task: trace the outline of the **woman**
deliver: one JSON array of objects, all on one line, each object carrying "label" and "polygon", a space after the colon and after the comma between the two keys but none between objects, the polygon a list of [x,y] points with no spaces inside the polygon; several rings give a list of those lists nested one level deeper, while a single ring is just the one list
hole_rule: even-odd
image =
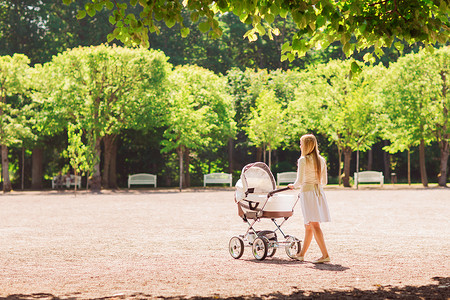
[{"label": "woman", "polygon": [[305,230],[304,245],[300,252],[296,257],[299,261],[304,261],[304,256],[310,245],[313,235],[322,253],[322,257],[312,262],[315,263],[321,263],[330,262],[330,258],[326,247],[322,231],[320,227],[320,222],[330,222],[330,216],[327,202],[322,186],[327,185],[327,171],[325,159],[319,154],[317,142],[315,136],[311,134],[307,134],[302,136],[300,140],[301,156],[298,161],[297,177],[295,183],[287,185],[290,189],[301,188],[299,195],[305,224]]}]

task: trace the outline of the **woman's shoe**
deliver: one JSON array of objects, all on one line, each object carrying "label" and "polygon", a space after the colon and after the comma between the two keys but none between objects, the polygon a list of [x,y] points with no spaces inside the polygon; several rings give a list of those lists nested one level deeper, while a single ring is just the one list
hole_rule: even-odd
[{"label": "woman's shoe", "polygon": [[294,255],[293,258],[295,259],[303,262],[304,260],[304,256]]},{"label": "woman's shoe", "polygon": [[330,257],[325,257],[327,258],[321,258],[314,261],[311,263],[318,264],[324,263],[326,262],[330,262]]}]

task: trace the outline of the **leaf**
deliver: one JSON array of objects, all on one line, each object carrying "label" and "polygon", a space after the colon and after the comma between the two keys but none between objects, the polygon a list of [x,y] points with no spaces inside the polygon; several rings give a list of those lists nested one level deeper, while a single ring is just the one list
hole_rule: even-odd
[{"label": "leaf", "polygon": [[114,7],[114,5],[112,1],[107,1],[105,4],[107,9],[110,10],[112,10]]},{"label": "leaf", "polygon": [[164,20],[166,25],[168,28],[172,28],[176,23],[176,20],[172,18],[165,18]]},{"label": "leaf", "polygon": [[181,33],[181,34],[183,38],[188,36],[190,32],[190,29],[186,27],[184,27],[180,29]]},{"label": "leaf", "polygon": [[200,31],[204,33],[208,31],[209,31],[210,27],[210,24],[207,22],[203,22],[199,24],[198,27]]},{"label": "leaf", "polygon": [[115,16],[114,18],[111,14],[109,17],[109,21],[113,26],[116,22]]},{"label": "leaf", "polygon": [[266,32],[264,27],[259,23],[256,25],[256,28],[258,32],[261,36],[265,35]]},{"label": "leaf", "polygon": [[275,19],[274,15],[270,14],[266,14],[264,17],[264,18],[269,24],[273,23]]},{"label": "leaf", "polygon": [[86,11],[85,10],[82,10],[78,11],[78,13],[76,17],[77,19],[81,19],[85,18],[86,14]]},{"label": "leaf", "polygon": [[358,64],[358,63],[354,61],[353,63],[352,61],[351,68],[352,73],[357,74],[361,73],[362,69],[361,68]]},{"label": "leaf", "polygon": [[326,17],[322,15],[319,15],[317,18],[316,22],[317,28],[319,28],[323,26],[324,24],[325,26],[326,18]]}]

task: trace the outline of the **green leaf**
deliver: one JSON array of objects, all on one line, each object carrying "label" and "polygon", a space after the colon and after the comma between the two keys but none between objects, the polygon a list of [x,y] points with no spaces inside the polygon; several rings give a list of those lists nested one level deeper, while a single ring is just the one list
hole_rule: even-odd
[{"label": "green leaf", "polygon": [[78,11],[78,13],[76,17],[77,19],[81,19],[85,18],[86,14],[86,11],[85,10],[82,10]]},{"label": "green leaf", "polygon": [[96,12],[94,8],[90,7],[91,8],[87,10],[87,14],[91,17],[95,16]]},{"label": "green leaf", "polygon": [[66,5],[70,5],[72,2],[72,0],[63,0],[63,3]]},{"label": "green leaf", "polygon": [[327,17],[320,15],[317,18],[316,22],[317,28],[319,28],[323,26],[324,24],[325,26],[326,18]]},{"label": "green leaf", "polygon": [[352,73],[357,74],[361,73],[362,69],[361,68],[358,64],[358,63],[354,61],[353,63],[352,61],[351,68]]},{"label": "green leaf", "polygon": [[266,14],[264,17],[264,18],[269,24],[273,23],[275,19],[274,15],[270,14]]},{"label": "green leaf", "polygon": [[399,42],[395,42],[394,45],[394,46],[398,51],[402,52],[404,48],[404,47],[403,43]]},{"label": "green leaf", "polygon": [[210,27],[210,24],[207,22],[203,22],[199,24],[198,27],[200,31],[204,33],[208,31],[209,31]]},{"label": "green leaf", "polygon": [[114,5],[112,1],[107,1],[105,4],[107,9],[110,10],[112,10],[114,7]]},{"label": "green leaf", "polygon": [[258,32],[261,36],[265,35],[266,32],[264,27],[259,23],[256,25],[256,28]]},{"label": "green leaf", "polygon": [[110,15],[109,18],[109,22],[114,25],[116,22],[116,20],[114,16]]},{"label": "green leaf", "polygon": [[168,28],[172,28],[176,23],[176,20],[171,18],[167,18],[167,19],[165,18],[164,20],[166,25]]},{"label": "green leaf", "polygon": [[190,29],[186,27],[184,27],[180,29],[181,33],[181,34],[183,38],[188,36],[190,32]]}]

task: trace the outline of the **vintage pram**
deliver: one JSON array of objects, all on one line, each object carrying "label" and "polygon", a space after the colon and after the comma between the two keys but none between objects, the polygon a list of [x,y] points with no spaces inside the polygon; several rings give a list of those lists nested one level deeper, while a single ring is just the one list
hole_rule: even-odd
[{"label": "vintage pram", "polygon": [[[281,230],[281,226],[293,215],[293,209],[298,200],[297,195],[287,194],[276,194],[282,191],[288,190],[289,188],[276,189],[276,185],[274,177],[266,164],[261,162],[257,162],[246,165],[242,170],[240,178],[236,184],[235,201],[238,207],[238,214],[248,225],[248,229],[244,235],[235,236],[230,239],[229,246],[229,252],[233,258],[238,259],[243,255],[245,246],[250,246],[254,257],[258,260],[263,260],[267,257],[272,257],[276,252],[277,248],[284,247],[287,255],[292,258],[300,252],[301,248],[301,241],[293,236],[287,235]],[[269,230],[257,231],[254,227],[255,223],[263,219],[269,219],[275,224],[276,228],[274,231]],[[278,240],[277,232],[280,232],[283,238],[282,240]],[[277,224],[277,219],[283,219],[281,224]]]}]

